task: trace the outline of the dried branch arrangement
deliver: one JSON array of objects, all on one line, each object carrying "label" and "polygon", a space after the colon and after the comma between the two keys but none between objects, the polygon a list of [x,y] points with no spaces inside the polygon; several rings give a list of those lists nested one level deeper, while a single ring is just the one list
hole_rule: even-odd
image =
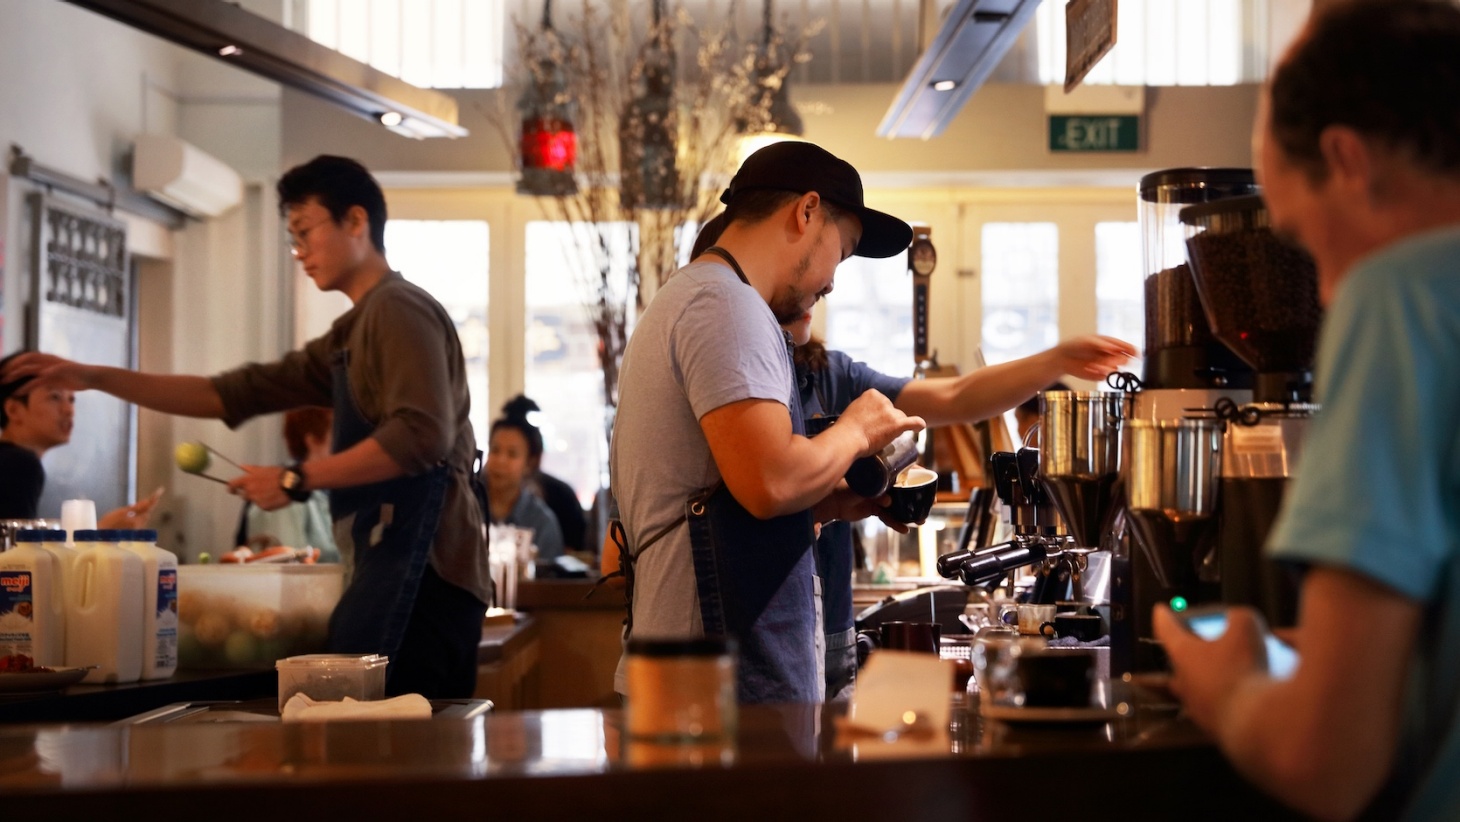
[{"label": "dried branch arrangement", "polygon": [[564,245],[564,263],[576,272],[584,306],[598,334],[605,404],[617,408],[619,370],[632,318],[678,266],[678,249],[687,248],[693,236],[684,236],[719,210],[718,196],[733,171],[741,135],[765,130],[777,91],[794,64],[809,59],[804,46],[819,26],[806,27],[788,38],[785,28],[764,30],[753,42],[739,39],[727,25],[699,26],[678,6],[586,1],[555,24],[548,3],[540,25],[516,24],[519,76],[509,79],[516,87],[517,111],[491,116],[518,160],[519,192],[535,196],[547,219],[568,224],[572,240]]}]

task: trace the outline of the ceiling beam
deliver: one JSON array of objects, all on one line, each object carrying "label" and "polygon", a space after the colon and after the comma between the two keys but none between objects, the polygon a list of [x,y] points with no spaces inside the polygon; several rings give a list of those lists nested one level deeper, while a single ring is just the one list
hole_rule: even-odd
[{"label": "ceiling beam", "polygon": [[[469,132],[458,124],[457,102],[451,96],[434,90],[419,88],[317,43],[307,37],[222,0],[66,0],[71,3],[169,41],[327,101],[365,119],[382,122],[393,131],[415,138],[466,136]],[[399,123],[388,113],[400,115]]]}]

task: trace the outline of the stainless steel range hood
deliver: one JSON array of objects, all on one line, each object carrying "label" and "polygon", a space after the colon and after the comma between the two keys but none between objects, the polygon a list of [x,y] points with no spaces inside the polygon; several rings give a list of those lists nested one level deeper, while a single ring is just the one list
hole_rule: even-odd
[{"label": "stainless steel range hood", "polygon": [[465,136],[469,133],[458,124],[457,102],[446,94],[416,87],[317,43],[304,36],[221,0],[66,0],[74,4],[169,41],[212,56],[250,72],[329,101],[361,117],[382,123],[395,132],[416,138]]},{"label": "stainless steel range hood", "polygon": [[926,139],[939,135],[958,113],[973,93],[980,87],[1014,43],[1039,6],[1039,0],[958,0],[945,17],[936,34],[913,68],[877,130],[877,136],[886,138],[911,137]]}]

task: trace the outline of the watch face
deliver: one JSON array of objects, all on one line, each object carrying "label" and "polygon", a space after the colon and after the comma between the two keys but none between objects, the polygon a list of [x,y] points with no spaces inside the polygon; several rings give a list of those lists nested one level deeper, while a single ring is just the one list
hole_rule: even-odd
[{"label": "watch face", "polygon": [[932,244],[925,239],[921,239],[913,243],[910,253],[912,270],[917,274],[924,276],[930,275],[934,269],[937,259],[936,252]]}]

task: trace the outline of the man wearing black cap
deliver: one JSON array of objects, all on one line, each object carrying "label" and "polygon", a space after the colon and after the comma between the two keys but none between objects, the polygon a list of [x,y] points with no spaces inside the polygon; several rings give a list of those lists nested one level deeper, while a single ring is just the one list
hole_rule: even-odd
[{"label": "man wearing black cap", "polygon": [[[631,614],[624,636],[631,641],[726,636],[738,643],[737,689],[740,702],[816,702],[824,691],[812,548],[816,521],[871,516],[887,501],[865,501],[837,488],[853,459],[876,452],[897,436],[923,427],[922,419],[906,416],[874,390],[850,404],[835,427],[811,441],[804,436],[788,341],[779,324],[795,319],[831,290],[835,267],[849,256],[888,257],[906,250],[913,236],[907,223],[864,206],[860,177],[852,166],[809,142],[783,142],[762,149],[747,159],[723,195],[727,225],[717,244],[680,271],[662,288],[637,325],[622,366],[621,398],[611,446],[612,487],[625,531]],[[626,691],[621,667],[616,689]]]}]

